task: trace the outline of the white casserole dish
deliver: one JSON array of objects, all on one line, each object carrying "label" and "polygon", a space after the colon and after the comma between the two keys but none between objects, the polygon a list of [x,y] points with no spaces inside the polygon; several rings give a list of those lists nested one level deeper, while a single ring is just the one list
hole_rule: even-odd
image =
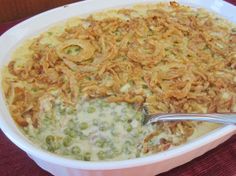
[{"label": "white casserole dish", "polygon": [[[143,176],[141,175],[149,176],[164,172],[175,167],[183,164],[203,154],[223,142],[236,133],[236,126],[225,126],[213,131],[202,137],[186,144],[167,151],[146,157],[122,161],[98,162],[93,162],[77,161],[61,157],[40,149],[32,144],[19,130],[10,115],[4,100],[2,91],[1,90],[0,99],[0,126],[2,130],[10,140],[23,150],[41,167],[56,176],[72,176],[76,175],[91,176],[105,175],[121,176]],[[76,3],[48,11],[27,20],[17,25],[9,30],[0,37],[0,67],[6,64],[9,60],[12,52],[16,47],[20,43],[25,39],[35,35],[39,32],[58,22],[62,21],[74,16],[79,16],[111,8],[124,7],[139,3],[157,3],[157,0],[104,0],[87,0],[87,1]],[[194,7],[203,7],[217,13],[231,21],[236,23],[236,7],[220,0],[196,0],[190,1],[184,0],[180,0],[179,3],[183,4],[187,4]]]}]

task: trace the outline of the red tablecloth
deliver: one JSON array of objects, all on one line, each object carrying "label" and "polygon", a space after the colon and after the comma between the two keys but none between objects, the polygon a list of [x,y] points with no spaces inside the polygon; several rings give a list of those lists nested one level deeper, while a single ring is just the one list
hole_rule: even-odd
[{"label": "red tablecloth", "polygon": [[[197,158],[186,164],[178,167],[160,175],[161,176],[236,176],[236,134],[227,141],[216,148],[208,152],[202,156]],[[52,175],[44,171],[40,168],[27,156],[25,152],[24,152],[18,148],[7,139],[4,134],[0,130],[0,176],[49,176]],[[0,25],[0,35],[5,31],[22,20],[11,22]],[[232,3],[236,5],[236,0],[227,0]]]}]

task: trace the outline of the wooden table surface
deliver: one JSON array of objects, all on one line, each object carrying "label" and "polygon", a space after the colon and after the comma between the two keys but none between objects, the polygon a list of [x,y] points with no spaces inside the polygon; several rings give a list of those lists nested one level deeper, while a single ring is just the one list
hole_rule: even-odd
[{"label": "wooden table surface", "polygon": [[34,15],[43,11],[57,7],[66,4],[76,2],[81,0],[0,0],[0,23],[16,20],[22,18],[23,18]]}]

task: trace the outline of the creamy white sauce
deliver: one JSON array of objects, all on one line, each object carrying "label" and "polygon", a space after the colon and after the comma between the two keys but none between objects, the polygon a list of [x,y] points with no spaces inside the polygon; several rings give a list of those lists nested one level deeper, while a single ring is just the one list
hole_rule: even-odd
[{"label": "creamy white sauce", "polygon": [[[34,128],[30,125],[24,129],[26,133],[35,143],[40,145],[41,147],[54,153],[66,156],[71,158],[83,160],[121,160],[139,157],[141,152],[138,146],[145,136],[155,130],[152,125],[143,127],[142,122],[142,113],[137,111],[134,107],[125,103],[108,103],[103,100],[96,99],[84,102],[80,102],[74,110],[73,107],[66,107],[60,101],[56,101],[54,105],[49,101],[43,101],[44,106],[39,123],[38,129]],[[73,152],[74,148],[80,149],[80,152]]]},{"label": "creamy white sauce", "polygon": [[[25,134],[36,144],[49,151],[63,156],[80,160],[92,161],[107,160],[121,160],[134,158],[151,154],[151,153],[144,153],[140,147],[140,145],[145,137],[146,136],[154,131],[155,127],[151,125],[142,125],[143,116],[141,112],[136,110],[134,107],[126,103],[108,103],[102,99],[97,99],[79,102],[76,107],[69,106],[62,103],[59,99],[55,100],[49,97],[42,102],[41,111],[38,128],[34,128],[29,120],[30,125],[24,128]],[[189,139],[190,140],[194,139],[218,127],[216,124],[205,123],[201,123],[195,127],[197,128]],[[161,138],[174,141],[172,142],[177,144],[182,137],[178,134],[172,134],[164,131],[151,140],[149,144],[158,145]]]}]

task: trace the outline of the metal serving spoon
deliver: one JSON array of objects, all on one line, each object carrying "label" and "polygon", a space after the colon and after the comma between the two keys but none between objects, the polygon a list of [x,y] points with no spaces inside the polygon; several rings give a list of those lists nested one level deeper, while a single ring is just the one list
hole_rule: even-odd
[{"label": "metal serving spoon", "polygon": [[181,113],[163,114],[155,114],[151,115],[147,113],[147,109],[146,111],[144,107],[143,111],[144,117],[143,123],[144,125],[154,123],[160,121],[164,122],[167,121],[190,121],[188,120],[195,121],[204,121],[216,123],[231,124],[236,125],[236,113],[216,113],[208,114],[190,113]]}]

